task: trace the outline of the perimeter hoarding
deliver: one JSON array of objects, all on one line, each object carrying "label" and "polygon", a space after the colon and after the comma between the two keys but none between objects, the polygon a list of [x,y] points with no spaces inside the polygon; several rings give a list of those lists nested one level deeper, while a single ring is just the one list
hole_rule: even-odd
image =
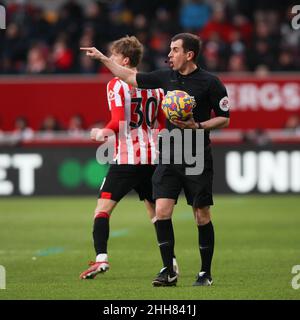
[{"label": "perimeter hoarding", "polygon": [[[0,155],[0,196],[20,195],[24,196],[43,195],[97,195],[100,186],[108,170],[108,165],[98,164],[96,160],[96,147],[63,147],[37,147],[1,148]],[[247,194],[251,193],[270,194],[300,193],[300,149],[298,145],[275,145],[261,148],[253,146],[239,145],[231,146],[219,145],[213,146],[214,160],[214,169],[215,173],[214,188],[215,193],[224,194]]]},{"label": "perimeter hoarding", "polygon": [[[107,122],[111,118],[107,103],[106,88],[107,81],[112,77],[106,76],[50,76],[37,76],[35,77],[0,77],[0,84],[1,105],[0,112],[1,125],[3,130],[13,130],[15,119],[19,116],[24,116],[28,121],[29,126],[36,130],[40,128],[45,116],[54,115],[59,121],[63,128],[67,128],[70,118],[75,114],[81,114],[87,127],[91,126],[96,122]],[[262,78],[251,76],[236,76],[220,75],[227,89],[229,97],[231,110],[231,118],[230,129],[279,129],[283,128],[288,118],[294,114],[300,115],[300,76],[294,75],[274,75]]]}]

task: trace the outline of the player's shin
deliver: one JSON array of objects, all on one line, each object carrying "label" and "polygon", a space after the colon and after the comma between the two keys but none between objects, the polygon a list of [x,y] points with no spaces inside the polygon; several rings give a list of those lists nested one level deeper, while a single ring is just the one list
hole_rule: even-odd
[{"label": "player's shin", "polygon": [[107,254],[107,243],[109,236],[109,219],[110,215],[108,213],[104,212],[100,212],[95,215],[93,231],[94,247],[97,255],[102,254]]}]

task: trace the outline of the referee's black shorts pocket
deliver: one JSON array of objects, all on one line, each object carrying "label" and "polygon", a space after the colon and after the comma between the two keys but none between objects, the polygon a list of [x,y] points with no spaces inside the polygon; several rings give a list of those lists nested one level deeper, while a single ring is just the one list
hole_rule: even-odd
[{"label": "referee's black shorts pocket", "polygon": [[212,167],[209,162],[209,166],[205,166],[204,170],[201,175],[189,176],[184,176],[183,181],[184,179],[184,191],[186,198],[188,204],[196,208],[199,208],[211,205],[213,205],[212,184],[213,186],[213,171]]},{"label": "referee's black shorts pocket", "polygon": [[152,178],[153,188],[153,199],[164,198],[173,199],[177,200],[179,194],[182,188],[182,184],[180,179],[176,172],[171,165],[158,165],[154,173]]}]

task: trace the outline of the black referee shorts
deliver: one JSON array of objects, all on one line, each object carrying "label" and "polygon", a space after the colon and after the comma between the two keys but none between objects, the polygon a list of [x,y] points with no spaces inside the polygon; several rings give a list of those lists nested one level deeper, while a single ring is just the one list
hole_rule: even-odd
[{"label": "black referee shorts", "polygon": [[196,208],[198,208],[213,205],[212,187],[213,183],[213,161],[210,147],[205,149],[204,164],[204,169],[201,175],[186,175],[185,173],[186,165],[162,164],[158,164],[152,179],[153,185],[153,199],[165,198],[177,200],[182,189],[184,190],[185,196],[188,204]]},{"label": "black referee shorts", "polygon": [[126,194],[132,190],[135,190],[138,194],[141,201],[146,199],[151,202],[154,203],[152,196],[152,183],[151,179],[155,169],[155,165],[131,165],[125,164],[123,165],[111,164],[108,173],[104,179],[101,188],[100,186],[99,198],[110,199],[119,202]]}]

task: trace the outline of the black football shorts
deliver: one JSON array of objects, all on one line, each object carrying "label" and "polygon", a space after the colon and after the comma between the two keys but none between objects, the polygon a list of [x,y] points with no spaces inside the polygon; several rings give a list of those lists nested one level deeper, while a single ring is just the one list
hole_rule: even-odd
[{"label": "black football shorts", "polygon": [[135,165],[123,164],[125,165],[111,164],[108,172],[102,183],[99,193],[99,198],[110,199],[118,202],[128,193],[132,190],[135,190],[138,194],[141,201],[146,199],[151,202],[154,203],[152,196],[152,183],[151,179],[155,169],[155,165]]},{"label": "black football shorts", "polygon": [[152,179],[153,185],[153,199],[165,198],[177,200],[182,188],[184,191],[187,203],[195,208],[201,208],[207,206],[213,205],[212,187],[213,183],[213,162],[210,148],[206,148],[205,152],[204,167],[202,174],[198,175],[186,175],[185,172],[186,165],[170,164],[158,164]]}]

